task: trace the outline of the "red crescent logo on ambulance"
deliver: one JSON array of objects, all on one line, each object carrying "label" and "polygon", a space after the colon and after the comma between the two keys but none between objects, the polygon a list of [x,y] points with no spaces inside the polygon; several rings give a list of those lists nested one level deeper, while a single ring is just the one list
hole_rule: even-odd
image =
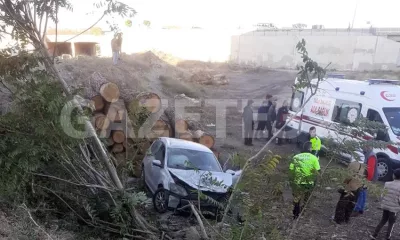
[{"label": "red crescent logo on ambulance", "polygon": [[396,96],[397,95],[393,93],[389,93],[386,91],[382,91],[380,94],[383,99],[387,101],[392,101],[396,100],[394,99]]}]

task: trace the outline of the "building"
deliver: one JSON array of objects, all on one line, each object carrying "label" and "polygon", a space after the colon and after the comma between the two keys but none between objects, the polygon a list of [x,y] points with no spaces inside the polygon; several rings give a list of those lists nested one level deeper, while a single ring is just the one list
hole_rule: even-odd
[{"label": "building", "polygon": [[80,55],[93,56],[100,56],[100,47],[99,43],[101,42],[101,36],[89,35],[78,35],[80,36],[72,35],[57,35],[57,40],[55,35],[46,35],[46,42],[49,53],[53,56],[55,46],[57,46],[54,56],[60,56],[64,54],[72,55],[70,56],[75,57]]}]

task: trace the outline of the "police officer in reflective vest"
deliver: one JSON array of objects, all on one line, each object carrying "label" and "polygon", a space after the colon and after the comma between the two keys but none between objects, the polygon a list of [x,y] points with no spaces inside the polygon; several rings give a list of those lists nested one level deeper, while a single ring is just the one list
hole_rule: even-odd
[{"label": "police officer in reflective vest", "polygon": [[319,153],[321,149],[321,140],[316,135],[316,129],[315,127],[311,127],[309,130],[310,137],[309,140],[310,141],[312,145],[311,152],[313,154],[317,157],[319,158]]},{"label": "police officer in reflective vest", "polygon": [[316,178],[320,169],[319,161],[317,157],[311,153],[312,142],[306,142],[303,146],[303,152],[294,156],[290,164],[289,169],[289,177],[292,189],[294,199],[293,218],[296,219],[301,212],[304,205],[308,200],[313,189],[315,184]]}]

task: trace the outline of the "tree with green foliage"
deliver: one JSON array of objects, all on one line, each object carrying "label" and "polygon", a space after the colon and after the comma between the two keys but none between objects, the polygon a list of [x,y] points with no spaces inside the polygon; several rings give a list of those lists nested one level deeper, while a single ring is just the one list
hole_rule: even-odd
[{"label": "tree with green foliage", "polygon": [[[126,191],[123,184],[125,182],[124,175],[119,174],[112,163],[112,159],[101,142],[87,117],[88,109],[74,96],[80,89],[71,89],[63,79],[55,66],[55,62],[48,51],[44,40],[49,20],[57,24],[55,31],[57,35],[58,12],[62,8],[72,10],[72,6],[67,0],[18,1],[0,0],[0,19],[4,24],[1,28],[2,35],[9,35],[20,44],[15,48],[6,49],[0,52],[0,86],[3,92],[7,92],[13,101],[13,105],[5,115],[0,116],[0,163],[1,173],[0,195],[12,202],[35,208],[43,204],[52,206],[56,211],[80,222],[87,227],[96,229],[98,234],[105,232],[132,238],[158,239],[159,231],[145,220],[138,210],[148,203],[144,193]],[[96,6],[104,11],[99,21],[105,17],[115,14],[132,17],[135,11],[125,4],[112,0],[103,0]],[[72,138],[65,133],[65,123],[71,123],[70,127],[76,130],[87,130],[90,136],[83,135],[79,138]],[[33,45],[34,51],[26,51],[29,44]],[[91,30],[92,26],[80,33]]]}]

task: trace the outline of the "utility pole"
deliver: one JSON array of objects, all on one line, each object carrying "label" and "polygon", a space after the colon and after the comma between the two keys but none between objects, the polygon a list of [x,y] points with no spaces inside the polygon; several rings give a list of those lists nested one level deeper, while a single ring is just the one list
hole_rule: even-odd
[{"label": "utility pole", "polygon": [[354,25],[354,23],[356,15],[359,2],[359,0],[357,0],[355,9],[352,22],[351,29],[353,29]]}]

